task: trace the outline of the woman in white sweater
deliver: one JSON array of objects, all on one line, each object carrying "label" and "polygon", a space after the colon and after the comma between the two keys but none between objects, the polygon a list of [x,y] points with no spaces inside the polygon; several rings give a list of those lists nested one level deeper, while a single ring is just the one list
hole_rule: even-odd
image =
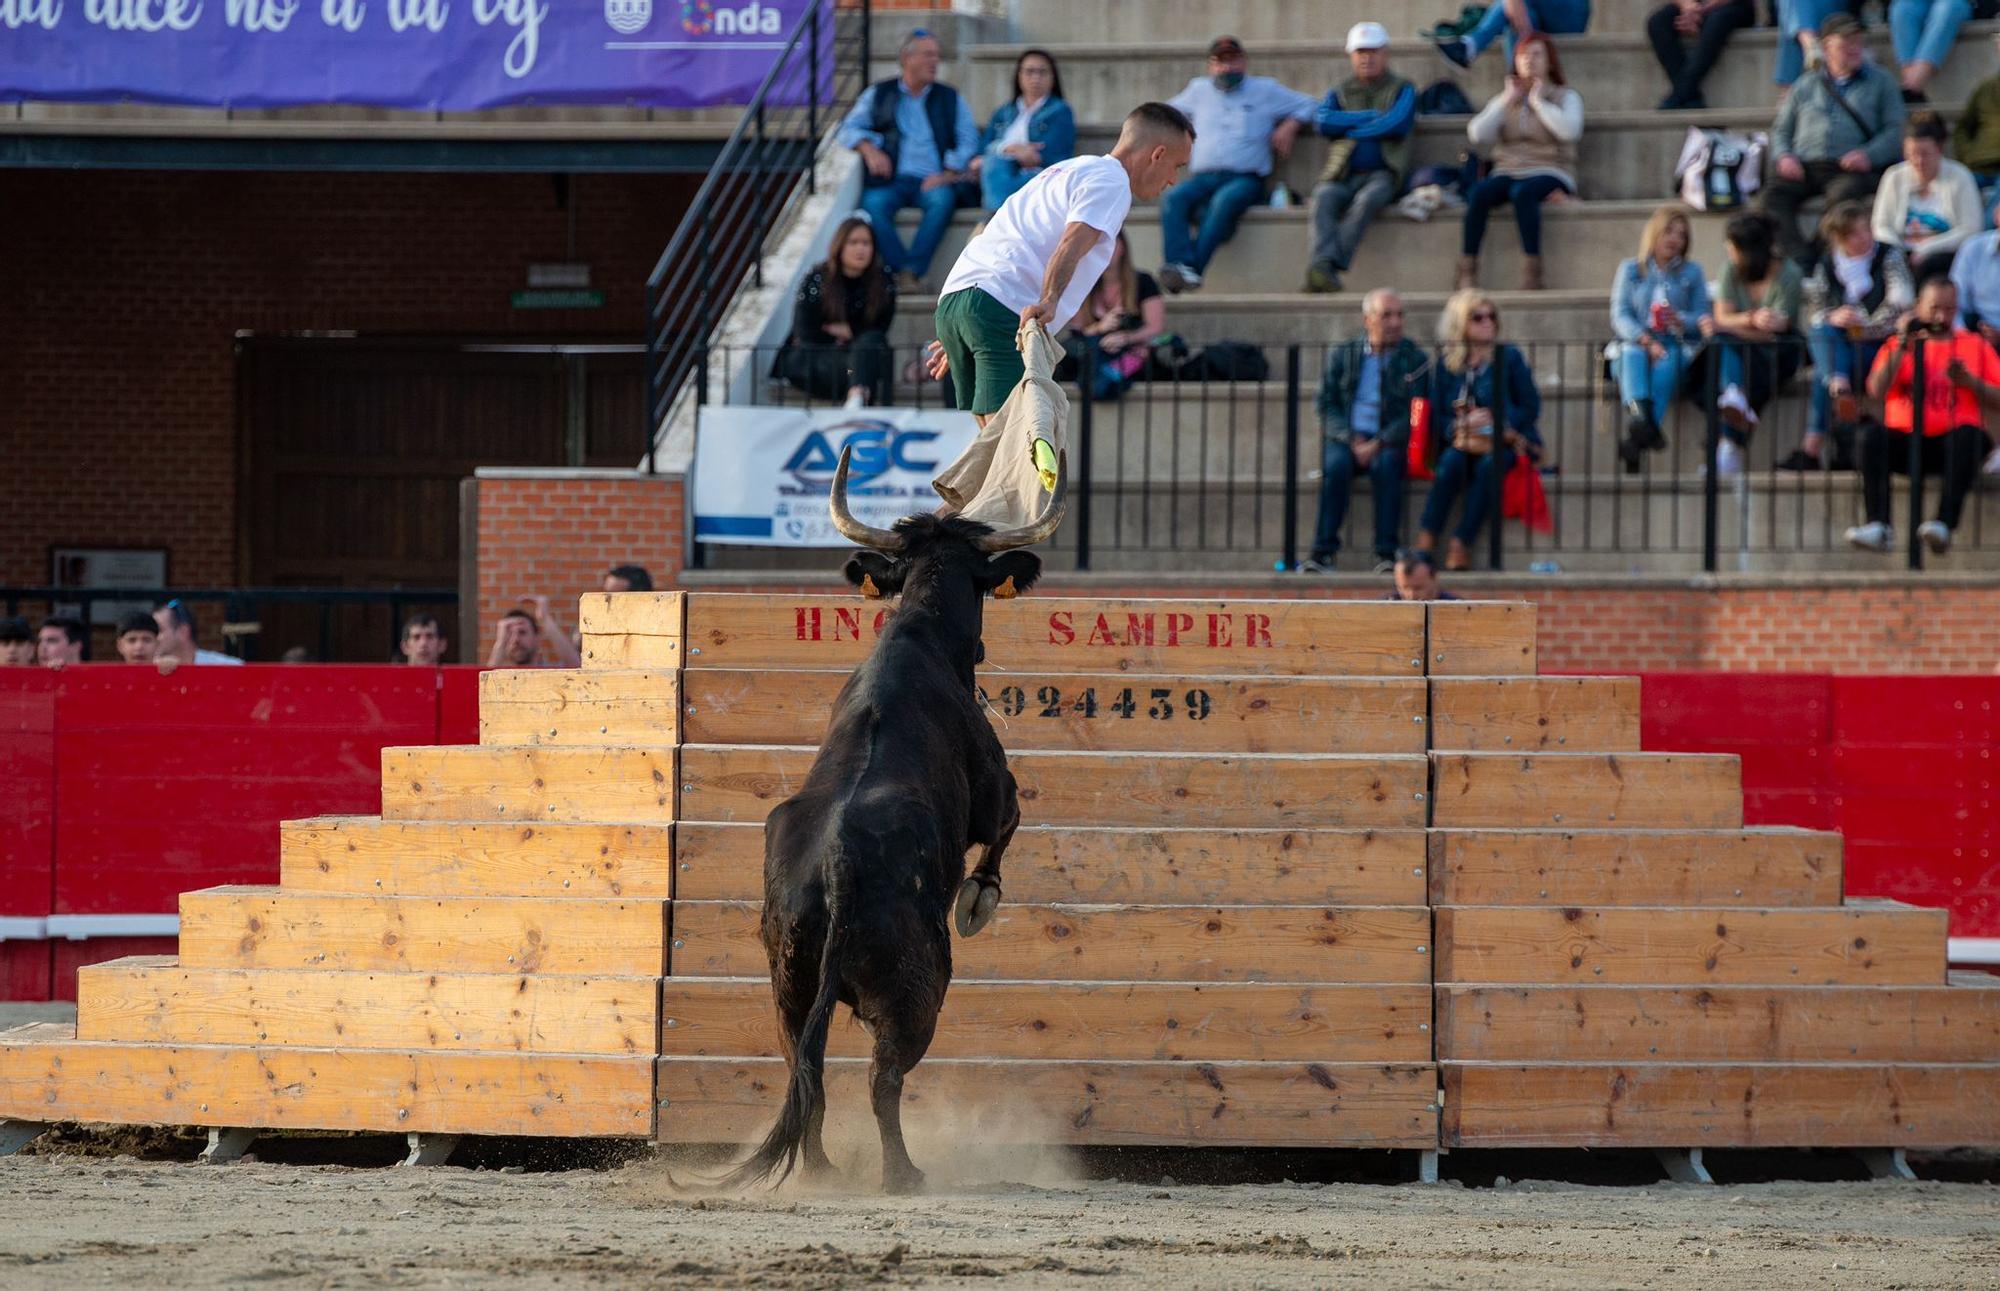
[{"label": "woman in white sweater", "polygon": [[1502,203],[1512,203],[1523,247],[1523,290],[1541,290],[1543,283],[1541,260],[1541,205],[1575,196],[1576,148],[1583,126],[1582,97],[1566,84],[1555,48],[1547,36],[1537,33],[1522,40],[1514,53],[1514,72],[1503,89],[1468,125],[1468,137],[1477,148],[1490,151],[1491,171],[1468,194],[1455,286],[1459,291],[1477,286],[1478,258],[1491,211]]},{"label": "woman in white sweater", "polygon": [[1915,280],[1949,271],[1959,246],[1985,227],[1977,180],[1963,164],[1943,157],[1946,130],[1942,119],[1932,111],[1912,112],[1906,123],[1903,144],[1904,161],[1887,169],[1876,193],[1871,222],[1875,240],[1903,249]]}]

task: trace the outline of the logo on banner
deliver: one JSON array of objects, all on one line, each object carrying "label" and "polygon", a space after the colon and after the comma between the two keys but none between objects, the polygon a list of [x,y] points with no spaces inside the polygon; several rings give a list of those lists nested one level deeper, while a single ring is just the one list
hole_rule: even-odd
[{"label": "logo on banner", "polygon": [[688,35],[754,35],[773,36],[782,34],[782,17],[776,6],[754,2],[741,7],[717,6],[709,0],[683,0],[681,7],[681,26]]},{"label": "logo on banner", "polygon": [[622,34],[631,35],[643,29],[650,20],[652,13],[652,0],[604,0],[604,20],[615,30]]},{"label": "logo on banner", "polygon": [[808,431],[782,468],[802,486],[822,490],[829,487],[843,448],[853,447],[849,483],[858,488],[896,468],[921,474],[935,471],[941,464],[935,459],[914,456],[940,437],[936,430],[913,429],[901,430],[886,422],[866,418]]}]

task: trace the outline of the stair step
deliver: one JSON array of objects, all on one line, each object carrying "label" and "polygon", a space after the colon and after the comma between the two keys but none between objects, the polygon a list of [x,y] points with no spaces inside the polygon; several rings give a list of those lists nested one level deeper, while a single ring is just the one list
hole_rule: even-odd
[{"label": "stair step", "polygon": [[407,821],[332,816],[284,822],[281,828],[281,885],[288,890],[363,893],[397,896],[667,898],[672,894],[674,846],[672,826],[539,822],[515,824],[456,821]]},{"label": "stair step", "polygon": [[1736,829],[1743,825],[1740,762],[1735,755],[1668,753],[1533,753],[1434,753],[1434,808],[1430,822],[1441,829],[1480,826],[1537,826]]},{"label": "stair step", "polygon": [[1838,906],[1842,891],[1842,839],[1835,833],[1773,827],[1741,830],[1647,829],[1643,830],[1449,829],[1430,831],[1431,904],[1441,906],[1507,905],[1596,906]]},{"label": "stair step", "polygon": [[685,666],[684,641],[686,592],[652,592],[648,593],[589,593],[580,598],[578,650],[585,668],[676,669]]},{"label": "stair step", "polygon": [[672,747],[680,741],[680,674],[671,670],[588,670],[489,670],[479,675],[480,744],[485,745],[518,745]]},{"label": "stair step", "polygon": [[1502,751],[1637,752],[1640,748],[1640,683],[1637,677],[1518,677],[1508,678],[1436,677],[1429,682],[1431,748],[1458,751]]},{"label": "stair step", "polygon": [[506,746],[428,746],[383,749],[383,818],[397,820],[666,823],[674,819],[676,753],[670,748],[581,748]]}]

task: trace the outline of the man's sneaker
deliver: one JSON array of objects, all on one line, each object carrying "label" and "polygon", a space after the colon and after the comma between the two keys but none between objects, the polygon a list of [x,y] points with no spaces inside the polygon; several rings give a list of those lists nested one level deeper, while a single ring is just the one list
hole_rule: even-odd
[{"label": "man's sneaker", "polygon": [[1309,574],[1330,574],[1335,572],[1336,562],[1335,555],[1328,553],[1315,553],[1298,566],[1298,572]]},{"label": "man's sneaker", "polygon": [[1169,294],[1178,294],[1183,291],[1197,290],[1202,285],[1202,276],[1197,270],[1185,264],[1169,263],[1162,268],[1159,275],[1160,282]]},{"label": "man's sneaker", "polygon": [[1434,46],[1438,54],[1447,62],[1461,69],[1469,69],[1475,55],[1467,38],[1460,36],[1436,41]]},{"label": "man's sneaker", "polygon": [[1890,553],[1894,547],[1894,531],[1887,523],[1871,522],[1846,529],[1845,536],[1847,542],[1855,547],[1880,553]]},{"label": "man's sneaker", "polygon": [[1744,463],[1743,447],[1724,437],[1717,445],[1716,464],[1719,477],[1743,475]]},{"label": "man's sneaker", "polygon": [[1949,550],[1952,539],[1951,530],[1939,520],[1933,520],[1921,524],[1918,529],[1918,535],[1928,550],[1934,554],[1944,554]]},{"label": "man's sneaker", "polygon": [[1816,472],[1824,469],[1819,457],[1807,453],[1803,448],[1798,448],[1775,465],[1777,470],[1797,472]]},{"label": "man's sneaker", "polygon": [[1717,402],[1718,412],[1721,420],[1732,429],[1746,434],[1757,426],[1759,419],[1739,386],[1732,385],[1723,391]]},{"label": "man's sneaker", "polygon": [[1343,291],[1343,284],[1338,269],[1329,262],[1316,262],[1307,269],[1304,285],[1304,290],[1309,293],[1319,294],[1338,293]]},{"label": "man's sneaker", "polygon": [[857,390],[849,394],[842,408],[850,411],[863,409],[867,406],[866,397],[863,392]]}]

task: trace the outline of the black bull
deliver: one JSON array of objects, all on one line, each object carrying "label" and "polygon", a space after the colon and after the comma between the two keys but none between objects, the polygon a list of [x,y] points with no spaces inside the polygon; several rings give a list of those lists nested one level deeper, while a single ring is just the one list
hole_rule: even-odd
[{"label": "black bull", "polygon": [[[846,506],[848,455],[844,452],[833,483],[831,509],[841,533],[866,548],[847,563],[845,576],[867,593],[901,598],[868,658],[852,674],[834,702],[825,738],[800,790],[770,812],[765,829],[765,891],[761,929],[790,1079],[780,1118],[756,1151],[725,1180],[735,1185],[788,1174],[802,1154],[808,1175],[832,1170],[822,1144],[824,1057],[833,1005],[846,1003],[874,1038],[869,1089],[883,1147],[885,1189],[914,1192],[924,1179],[908,1155],[899,1121],[903,1078],[927,1053],[951,977],[950,913],[966,937],[987,926],[1000,899],[1000,860],[1020,820],[1015,780],[977,698],[974,670],[981,657],[983,598],[1028,590],[1042,570],[1039,557],[1016,548],[1046,539],[1061,521],[1066,465],[1042,520],[1001,534],[978,522],[919,514],[883,531],[854,521]],[[975,843],[985,849],[970,877],[965,872],[967,851]]]}]

